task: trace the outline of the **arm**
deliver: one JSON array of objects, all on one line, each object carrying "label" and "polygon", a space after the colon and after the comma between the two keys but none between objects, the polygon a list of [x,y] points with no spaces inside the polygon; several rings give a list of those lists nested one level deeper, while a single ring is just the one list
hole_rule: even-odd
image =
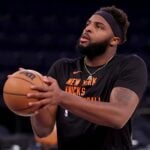
[{"label": "arm", "polygon": [[[46,104],[48,105],[39,105],[40,101],[41,100],[42,100],[46,101],[49,96],[49,86],[31,86],[31,88],[37,91],[36,93],[28,93],[27,96],[29,98],[35,98],[39,100],[39,102],[37,102],[29,103],[29,106],[33,106],[37,107],[37,109],[34,114],[30,117],[32,127],[34,134],[40,137],[44,137],[50,134],[53,130],[55,124],[57,108],[57,105],[53,104],[53,105]],[[46,82],[47,84],[48,85],[52,83],[47,80],[45,80],[45,84]]]},{"label": "arm", "polygon": [[[51,84],[48,89],[48,91],[49,91],[47,95],[41,92],[41,93],[36,94],[32,94],[37,98],[44,98],[40,101],[35,104],[39,106],[39,107],[48,105],[59,105],[67,109],[71,112],[89,121],[97,124],[115,128],[121,128],[125,125],[128,120],[132,115],[139,101],[139,99],[135,92],[126,88],[118,87],[116,87],[112,90],[110,98],[110,102],[93,102],[87,101],[83,98],[75,95],[70,94],[61,90],[58,85],[56,80],[50,77],[48,77],[49,82],[51,82]],[[44,97],[48,96],[45,98]]]},{"label": "arm", "polygon": [[[56,80],[50,77],[49,77],[45,80],[50,83],[50,85],[48,89],[48,95],[42,92],[37,94],[33,94],[33,98],[39,98],[42,100],[38,102],[35,104],[39,107],[49,105],[58,105],[67,109],[74,114],[92,122],[97,124],[115,128],[119,128],[123,127],[132,115],[136,108],[139,102],[139,100],[142,96],[147,80],[147,71],[145,63],[139,58],[136,56],[129,58],[124,62],[124,66],[121,72],[120,71],[120,76],[116,83],[115,84],[115,88],[112,89],[109,102],[93,102],[87,101],[84,99],[78,96],[70,94],[61,90],[58,85]],[[127,88],[122,88],[124,87],[129,87],[133,90],[131,90]]]},{"label": "arm", "polygon": [[126,88],[118,87],[117,87],[112,90],[110,98],[110,102],[91,102],[83,100],[84,99],[77,96],[69,94],[64,92],[62,95],[63,99],[60,104],[61,106],[66,108],[72,112],[73,113],[87,120],[97,124],[114,128],[122,128],[126,123],[132,115],[139,101],[139,99],[137,95],[132,91]]},{"label": "arm", "polygon": [[31,116],[31,123],[34,134],[40,137],[44,137],[51,133],[53,130],[55,124],[55,120],[57,107],[55,106],[48,106],[50,105],[46,106],[41,109],[37,112],[36,111],[35,115]]}]

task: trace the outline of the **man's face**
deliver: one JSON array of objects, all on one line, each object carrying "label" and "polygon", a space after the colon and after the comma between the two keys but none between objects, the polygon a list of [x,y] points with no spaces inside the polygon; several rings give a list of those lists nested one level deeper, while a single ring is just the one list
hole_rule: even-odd
[{"label": "man's face", "polygon": [[106,52],[107,48],[110,44],[110,41],[113,36],[114,38],[114,35],[111,29],[111,28],[104,18],[98,15],[94,15],[87,21],[86,25],[85,29],[84,29],[82,34],[79,40],[77,47],[81,53],[89,57],[93,57],[101,55]]}]

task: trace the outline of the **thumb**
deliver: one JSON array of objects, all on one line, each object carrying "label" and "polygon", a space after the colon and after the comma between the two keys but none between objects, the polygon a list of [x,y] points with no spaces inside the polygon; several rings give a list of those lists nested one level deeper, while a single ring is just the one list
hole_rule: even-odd
[{"label": "thumb", "polygon": [[19,70],[22,71],[27,70],[25,68],[19,67]]},{"label": "thumb", "polygon": [[43,81],[49,85],[50,85],[56,81],[55,79],[50,76],[43,76]]}]

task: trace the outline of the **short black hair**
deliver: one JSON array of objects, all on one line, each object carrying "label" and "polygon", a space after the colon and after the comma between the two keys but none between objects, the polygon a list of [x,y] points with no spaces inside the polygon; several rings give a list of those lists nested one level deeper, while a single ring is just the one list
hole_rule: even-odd
[{"label": "short black hair", "polygon": [[120,9],[113,5],[114,6],[101,7],[100,9],[101,11],[105,11],[111,14],[117,22],[120,27],[121,27],[123,34],[124,41],[122,42],[125,42],[127,38],[127,31],[130,24],[129,20],[128,22],[128,17],[126,13],[121,9]]}]

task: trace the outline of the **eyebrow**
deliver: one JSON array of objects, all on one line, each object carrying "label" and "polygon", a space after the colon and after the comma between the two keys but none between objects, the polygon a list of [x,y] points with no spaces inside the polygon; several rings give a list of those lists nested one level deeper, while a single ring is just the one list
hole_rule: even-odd
[{"label": "eyebrow", "polygon": [[[98,24],[104,26],[102,27],[106,27],[107,26],[103,23],[99,21],[93,21],[93,22],[94,24]],[[85,23],[89,23],[87,22],[91,23],[92,21],[90,20],[89,20]]]}]

